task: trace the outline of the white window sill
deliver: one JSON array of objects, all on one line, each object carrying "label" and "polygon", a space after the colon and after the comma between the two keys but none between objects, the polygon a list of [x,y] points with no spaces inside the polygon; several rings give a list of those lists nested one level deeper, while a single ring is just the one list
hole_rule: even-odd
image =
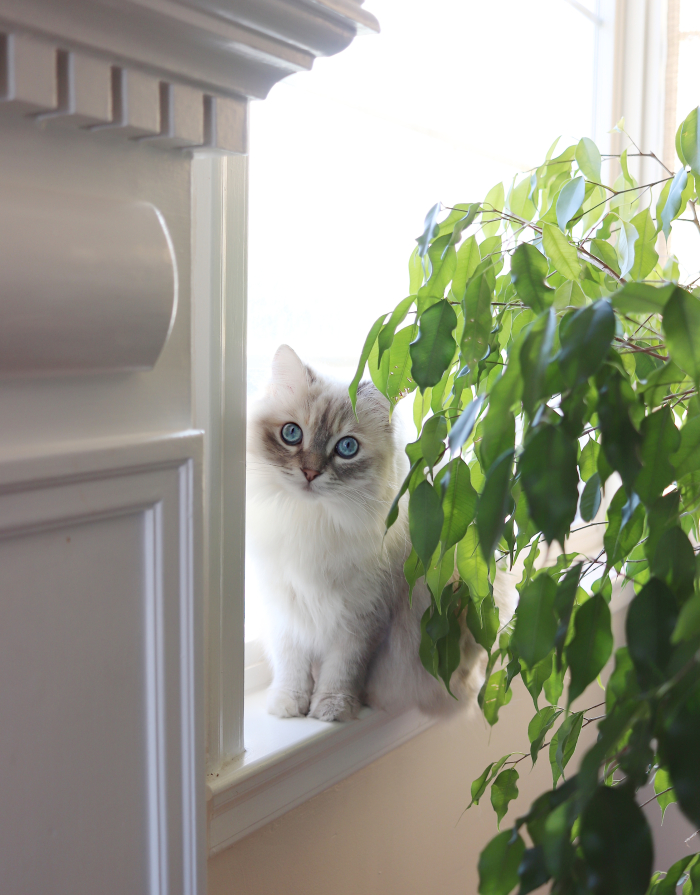
[{"label": "white window sill", "polygon": [[415,709],[395,717],[364,707],[358,720],[331,724],[306,718],[279,719],[266,714],[266,692],[262,690],[245,696],[245,753],[222,768],[219,773],[208,777],[209,851],[213,854],[222,850],[311,797],[355,772],[432,725],[433,720]]}]

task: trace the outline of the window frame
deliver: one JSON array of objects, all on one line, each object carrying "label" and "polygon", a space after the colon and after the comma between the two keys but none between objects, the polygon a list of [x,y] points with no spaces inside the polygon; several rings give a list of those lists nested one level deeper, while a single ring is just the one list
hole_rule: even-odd
[{"label": "window frame", "polygon": [[[207,648],[207,776],[210,854],[218,852],[426,729],[434,722],[414,710],[394,718],[365,708],[358,721],[329,725],[304,719],[277,719],[266,716],[260,690],[244,694],[245,656],[244,631],[247,196],[247,157],[196,152],[192,170],[193,397],[195,426],[206,432],[204,458],[205,575]],[[646,146],[663,145],[663,86],[666,61],[665,0],[651,0],[648,10],[643,0],[598,0],[596,12],[578,9],[597,23],[594,134],[603,151],[619,151],[620,136],[607,134],[627,104],[629,131],[638,134]],[[253,647],[255,670],[261,683],[267,675],[259,647]],[[642,42],[633,52],[626,51],[632,39]]]}]

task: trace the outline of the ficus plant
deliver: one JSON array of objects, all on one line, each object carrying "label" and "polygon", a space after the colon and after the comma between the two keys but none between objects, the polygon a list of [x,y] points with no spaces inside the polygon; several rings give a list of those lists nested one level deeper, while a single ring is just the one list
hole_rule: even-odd
[{"label": "ficus plant", "polygon": [[[446,687],[459,661],[460,626],[465,623],[489,657],[479,705],[488,724],[496,724],[519,676],[532,697],[535,711],[528,727],[529,752],[514,751],[491,763],[472,784],[472,805],[489,793],[499,826],[518,793],[519,764],[548,754],[553,786],[489,842],[479,858],[480,895],[523,895],[551,881],[551,892],[634,895],[700,892],[700,859],[692,853],[670,868],[655,868],[651,832],[640,806],[639,790],[651,782],[662,812],[672,801],[700,828],[700,594],[697,557],[700,515],[700,278],[682,284],[670,237],[677,227],[696,228],[700,250],[700,107],[685,118],[677,134],[678,169],[674,172],[633,144],[619,155],[603,155],[589,138],[558,151],[555,143],[540,166],[505,187],[498,183],[481,202],[432,207],[409,263],[410,295],[372,325],[350,391],[352,401],[365,368],[393,407],[412,393],[417,438],[404,448],[411,466],[386,522],[394,524],[406,491],[412,550],[404,569],[410,587],[424,575],[432,601],[422,620],[421,661]],[[495,575],[501,567],[516,571],[519,600],[513,619],[501,621],[494,596]],[[623,644],[614,649],[609,602],[621,587],[631,588]],[[572,547],[571,534],[595,525],[601,547],[591,556]],[[639,184],[629,170],[629,159],[646,155],[659,172],[653,183]],[[578,773],[567,773],[583,727],[597,722],[597,741],[577,759]],[[579,697],[599,679],[597,706],[581,708]]]}]

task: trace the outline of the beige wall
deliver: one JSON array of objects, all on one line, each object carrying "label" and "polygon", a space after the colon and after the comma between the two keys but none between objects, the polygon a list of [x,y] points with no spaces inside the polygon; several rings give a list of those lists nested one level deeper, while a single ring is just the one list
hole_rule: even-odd
[{"label": "beige wall", "polygon": [[[370,765],[308,801],[210,860],[208,895],[429,895],[476,895],[478,883],[477,865],[479,852],[496,831],[496,819],[487,792],[480,805],[461,815],[470,800],[470,783],[492,761],[514,748],[528,750],[527,725],[533,713],[532,701],[518,679],[512,702],[501,711],[502,722],[491,731],[478,713],[439,724]],[[656,803],[645,809],[655,840],[655,869],[665,869],[683,855],[697,851],[697,836],[686,843],[693,830],[674,804],[669,807],[662,827]],[[505,825],[527,810],[531,801],[552,784],[546,749],[532,773],[528,757],[518,765],[520,797],[504,820]],[[595,682],[574,706],[578,709],[596,705],[604,696]],[[582,732],[581,744],[595,740],[595,723]]]},{"label": "beige wall", "polygon": [[[209,895],[381,895],[407,895],[436,892],[446,895],[470,895],[478,890],[477,862],[480,849],[496,832],[496,819],[487,794],[481,805],[460,816],[470,800],[470,783],[488,763],[514,747],[528,749],[527,727],[533,708],[529,695],[520,689],[502,713],[511,723],[497,724],[492,733],[479,714],[467,719],[462,716],[441,723],[214,857],[209,863]],[[548,761],[545,756],[530,775],[530,759],[520,762],[521,800],[513,813],[522,813],[533,797],[552,784]]]}]

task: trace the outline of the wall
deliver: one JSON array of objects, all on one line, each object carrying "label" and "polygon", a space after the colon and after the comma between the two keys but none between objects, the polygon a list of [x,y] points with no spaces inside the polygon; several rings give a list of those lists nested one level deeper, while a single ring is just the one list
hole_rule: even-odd
[{"label": "wall", "polygon": [[[497,830],[488,792],[479,805],[462,814],[470,799],[470,784],[490,763],[514,748],[528,750],[527,725],[534,711],[531,699],[518,680],[511,703],[501,710],[501,720],[491,731],[478,713],[460,716],[439,724],[209,860],[209,895],[371,895],[409,895],[438,892],[442,895],[472,895],[478,889],[477,855]],[[694,831],[674,804],[669,807],[662,827],[658,807],[653,801],[644,809],[655,839],[655,869],[666,869],[677,859],[697,849],[697,836],[686,843]],[[518,764],[520,797],[502,823],[504,828],[527,809],[532,800],[552,784],[546,749],[532,772],[529,757]],[[577,709],[596,705],[604,697],[596,682],[576,702]],[[623,640],[624,611],[613,613],[616,643]],[[594,742],[595,723],[582,731],[580,744]],[[654,794],[652,790],[639,796],[640,803]],[[598,710],[588,713],[591,718],[600,714]]]}]

